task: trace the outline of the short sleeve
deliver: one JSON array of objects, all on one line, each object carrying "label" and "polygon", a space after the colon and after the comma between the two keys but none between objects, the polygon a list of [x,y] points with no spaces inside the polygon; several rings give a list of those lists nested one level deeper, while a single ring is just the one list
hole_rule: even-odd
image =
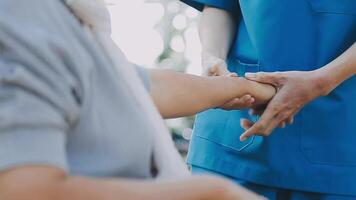
[{"label": "short sleeve", "polygon": [[144,86],[148,92],[150,89],[150,80],[149,69],[145,68],[135,65],[136,72],[137,72],[141,80],[144,85]]},{"label": "short sleeve", "polygon": [[[71,121],[73,122],[76,108],[74,104],[71,100],[70,89],[68,89],[64,81],[49,70],[37,70],[36,65],[30,66],[25,66],[18,63],[0,58],[0,170],[4,170],[18,166],[36,164],[45,164],[61,168],[66,171],[68,171],[66,156],[66,137]],[[37,67],[44,69],[44,65],[39,64]]]},{"label": "short sleeve", "polygon": [[[54,12],[59,9],[50,9],[54,4],[37,1],[31,3],[23,1],[24,6],[19,6],[14,2],[10,0],[0,2],[0,171],[18,166],[29,165],[49,165],[61,168],[66,171],[70,170],[67,163],[67,153],[66,149],[67,137],[78,121],[81,105],[81,100],[78,94],[82,94],[82,80],[75,66],[74,58],[83,57],[75,46],[69,30],[73,30],[72,26],[66,27],[65,23],[58,23],[58,19],[65,19],[65,14],[59,18],[60,11]],[[77,54],[70,56],[69,49],[73,49]],[[45,20],[44,16],[49,16]]]},{"label": "short sleeve", "polygon": [[226,10],[232,12],[237,12],[237,11],[239,8],[238,4],[238,0],[180,0],[183,2],[191,6],[200,11],[202,11],[205,6],[210,6]]}]

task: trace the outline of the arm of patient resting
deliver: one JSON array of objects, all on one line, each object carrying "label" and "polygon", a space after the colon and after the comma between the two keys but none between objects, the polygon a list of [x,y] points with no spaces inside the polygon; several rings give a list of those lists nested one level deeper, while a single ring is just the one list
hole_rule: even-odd
[{"label": "arm of patient resting", "polygon": [[211,200],[219,199],[220,200],[261,199],[258,196],[234,184],[220,178],[204,176],[188,178],[180,180],[160,182],[156,181],[143,181],[119,179],[100,179],[68,176],[60,169],[48,166],[23,166],[8,170],[4,172],[0,172],[0,199],[13,200],[18,200],[22,199],[31,200],[122,200]]},{"label": "arm of patient resting", "polygon": [[170,118],[193,115],[204,110],[221,106],[235,98],[241,97],[247,94],[249,94],[255,98],[254,106],[268,102],[275,94],[275,88],[269,85],[253,82],[240,77],[219,76],[207,77],[198,76],[179,73],[169,70],[151,70],[150,74],[151,78],[151,90],[150,92],[154,102],[161,114],[165,118]]}]

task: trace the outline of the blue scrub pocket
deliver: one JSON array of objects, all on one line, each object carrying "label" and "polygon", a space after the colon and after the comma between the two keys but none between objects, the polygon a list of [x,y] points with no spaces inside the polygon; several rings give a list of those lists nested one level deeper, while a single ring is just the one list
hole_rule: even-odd
[{"label": "blue scrub pocket", "polygon": [[252,143],[256,139],[251,138],[244,142],[240,142],[239,138],[244,130],[240,126],[240,119],[243,114],[243,111],[226,111],[219,109],[211,109],[201,113],[197,116],[194,127],[194,136],[202,138],[206,140],[222,146],[228,149],[236,152],[240,152],[248,148]]},{"label": "blue scrub pocket", "polygon": [[319,13],[339,14],[343,14],[356,15],[356,1],[354,0],[307,0],[310,4],[313,11]]},{"label": "blue scrub pocket", "polygon": [[247,63],[242,61],[238,59],[230,59],[226,62],[228,62],[228,67],[230,71],[238,73],[239,76],[244,76],[246,72],[259,72],[260,70],[260,64],[256,63]]},{"label": "blue scrub pocket", "polygon": [[356,84],[356,77],[347,80],[326,97],[322,97],[317,99],[305,106],[301,112],[302,121],[300,138],[301,150],[304,155],[310,163],[315,164],[327,165],[346,166],[351,166],[356,167],[356,120],[355,116],[356,108],[356,92],[355,88]]},{"label": "blue scrub pocket", "polygon": [[[194,130],[194,136],[202,138],[206,140],[225,147],[226,148],[235,152],[240,152],[238,153],[254,151],[255,148],[258,147],[262,140],[262,137],[256,136],[250,138],[243,142],[239,140],[240,135],[244,132],[240,125],[240,118],[246,118],[256,122],[257,118],[256,117],[252,117],[248,114],[248,110],[243,110],[227,111],[220,109],[211,109],[206,111],[199,114],[198,115],[195,121]],[[228,62],[229,70],[233,72],[237,72],[239,76],[243,76],[247,72],[255,72],[259,71],[259,64],[247,64],[235,59],[230,59]]]}]

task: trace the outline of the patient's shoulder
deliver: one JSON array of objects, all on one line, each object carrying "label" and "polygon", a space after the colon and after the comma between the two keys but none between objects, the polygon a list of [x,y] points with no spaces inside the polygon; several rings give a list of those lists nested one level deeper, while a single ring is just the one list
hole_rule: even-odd
[{"label": "patient's shoulder", "polygon": [[63,3],[59,0],[0,0],[0,44],[2,51],[20,60],[26,56],[31,56],[48,63],[48,61],[58,64],[64,64],[60,61],[68,60],[69,55],[78,55],[86,51],[81,42],[84,35],[79,23]]},{"label": "patient's shoulder", "polygon": [[0,41],[5,34],[12,35],[19,37],[24,37],[22,42],[26,42],[26,35],[33,40],[40,38],[42,40],[48,39],[48,37],[54,40],[56,36],[63,35],[65,34],[62,32],[69,32],[77,28],[78,22],[62,1],[58,0],[0,0]]}]

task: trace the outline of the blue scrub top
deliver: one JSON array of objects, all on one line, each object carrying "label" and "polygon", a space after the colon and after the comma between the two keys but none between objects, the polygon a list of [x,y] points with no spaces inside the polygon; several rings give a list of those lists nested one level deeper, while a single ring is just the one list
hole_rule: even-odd
[{"label": "blue scrub top", "polygon": [[[188,158],[190,164],[212,170],[233,177],[260,184],[277,187],[307,191],[348,195],[356,195],[356,76],[343,83],[327,96],[318,98],[305,106],[295,118],[294,124],[283,129],[277,128],[270,137],[255,137],[243,142],[238,141],[243,131],[239,124],[240,118],[248,116],[247,111],[225,111],[218,109],[209,110],[199,114],[196,120]],[[271,0],[182,0],[200,10],[206,5],[213,6],[230,11],[240,16],[236,26],[238,27],[235,42],[228,58],[229,69],[242,75],[246,72],[268,71],[312,70],[322,67],[340,55],[356,41],[356,0],[301,0],[293,1]]]}]

